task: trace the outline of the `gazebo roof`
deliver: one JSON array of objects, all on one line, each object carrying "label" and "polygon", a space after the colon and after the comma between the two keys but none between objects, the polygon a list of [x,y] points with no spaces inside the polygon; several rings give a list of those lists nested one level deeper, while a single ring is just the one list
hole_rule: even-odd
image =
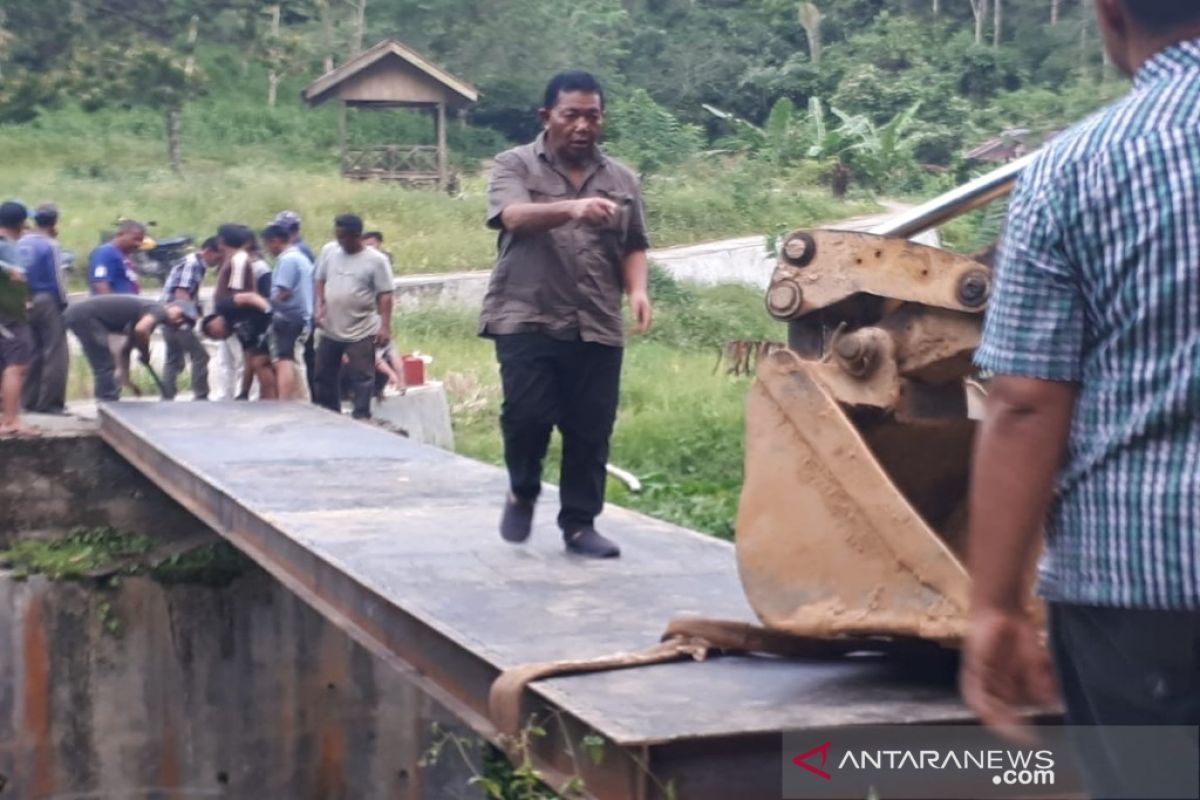
[{"label": "gazebo roof", "polygon": [[303,99],[311,105],[317,105],[335,96],[341,86],[385,59],[397,58],[438,85],[456,105],[472,104],[478,101],[478,92],[473,86],[447,72],[398,40],[391,38],[382,41],[317,79],[304,90]]}]

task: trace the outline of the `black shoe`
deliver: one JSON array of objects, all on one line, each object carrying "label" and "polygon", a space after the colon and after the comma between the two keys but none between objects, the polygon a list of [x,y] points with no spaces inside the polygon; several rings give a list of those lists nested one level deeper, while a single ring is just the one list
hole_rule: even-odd
[{"label": "black shoe", "polygon": [[531,532],[535,503],[531,501],[521,500],[510,494],[507,499],[500,524],[500,533],[503,539],[511,543],[521,543],[527,540]]},{"label": "black shoe", "polygon": [[592,558],[614,558],[620,556],[620,550],[617,545],[600,534],[593,527],[589,526],[568,533],[564,531],[564,539],[566,547],[569,553]]}]

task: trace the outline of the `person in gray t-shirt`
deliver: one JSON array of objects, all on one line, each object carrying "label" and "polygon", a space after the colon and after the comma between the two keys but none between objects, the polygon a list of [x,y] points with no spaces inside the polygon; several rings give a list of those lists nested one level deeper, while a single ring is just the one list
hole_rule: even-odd
[{"label": "person in gray t-shirt", "polygon": [[340,375],[344,357],[353,393],[355,418],[370,418],[370,401],[373,387],[375,345],[384,346],[390,341],[393,298],[393,277],[385,257],[377,251],[362,245],[363,222],[358,216],[347,214],[335,218],[336,242],[327,244],[319,254],[316,272],[316,318],[321,334],[317,347],[315,371],[316,404],[340,412]]},{"label": "person in gray t-shirt", "polygon": [[124,334],[130,337],[121,355],[126,362],[132,350],[137,349],[145,362],[149,360],[149,337],[160,323],[176,329],[195,323],[197,312],[195,304],[189,301],[175,301],[166,305],[137,295],[121,294],[95,295],[71,304],[63,315],[66,326],[79,340],[93,371],[95,397],[100,400],[120,400],[120,388],[115,378],[116,366],[107,338],[113,334]]}]

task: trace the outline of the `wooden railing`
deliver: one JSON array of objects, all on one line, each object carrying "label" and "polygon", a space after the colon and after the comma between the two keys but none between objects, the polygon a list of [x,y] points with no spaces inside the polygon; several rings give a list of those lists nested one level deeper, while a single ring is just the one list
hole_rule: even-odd
[{"label": "wooden railing", "polygon": [[438,149],[434,146],[381,145],[377,146],[348,146],[343,153],[342,164],[342,175],[355,178],[375,178],[397,180],[415,183],[437,182],[439,178]]}]

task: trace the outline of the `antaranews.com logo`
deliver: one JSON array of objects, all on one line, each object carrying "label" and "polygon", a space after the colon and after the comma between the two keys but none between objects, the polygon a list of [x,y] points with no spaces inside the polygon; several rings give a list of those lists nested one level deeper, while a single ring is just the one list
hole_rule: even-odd
[{"label": "antaranews.com logo", "polygon": [[[787,800],[861,800],[874,795],[892,800],[936,800],[969,797],[987,800],[1085,795],[1117,796],[1135,800],[1200,798],[1200,752],[1197,728],[1154,726],[1092,727],[1047,726],[1036,728],[1036,740],[1028,745],[1013,744],[977,725],[915,725],[907,726],[858,726],[785,733],[781,760],[783,797]],[[1104,753],[1107,760],[1104,772],[1131,779],[1119,787],[1084,786],[1077,753]]]},{"label": "antaranews.com logo", "polygon": [[991,784],[998,786],[1053,786],[1055,782],[1055,759],[1052,751],[1044,749],[1034,750],[1011,749],[967,750],[950,749],[945,751],[897,749],[845,750],[836,764],[829,765],[832,741],[827,741],[793,758],[792,763],[816,777],[828,781],[833,781],[833,775],[826,768],[842,773],[851,770],[861,772],[869,771],[875,775],[881,772],[908,770],[924,771],[929,770],[987,771],[992,773]]}]

